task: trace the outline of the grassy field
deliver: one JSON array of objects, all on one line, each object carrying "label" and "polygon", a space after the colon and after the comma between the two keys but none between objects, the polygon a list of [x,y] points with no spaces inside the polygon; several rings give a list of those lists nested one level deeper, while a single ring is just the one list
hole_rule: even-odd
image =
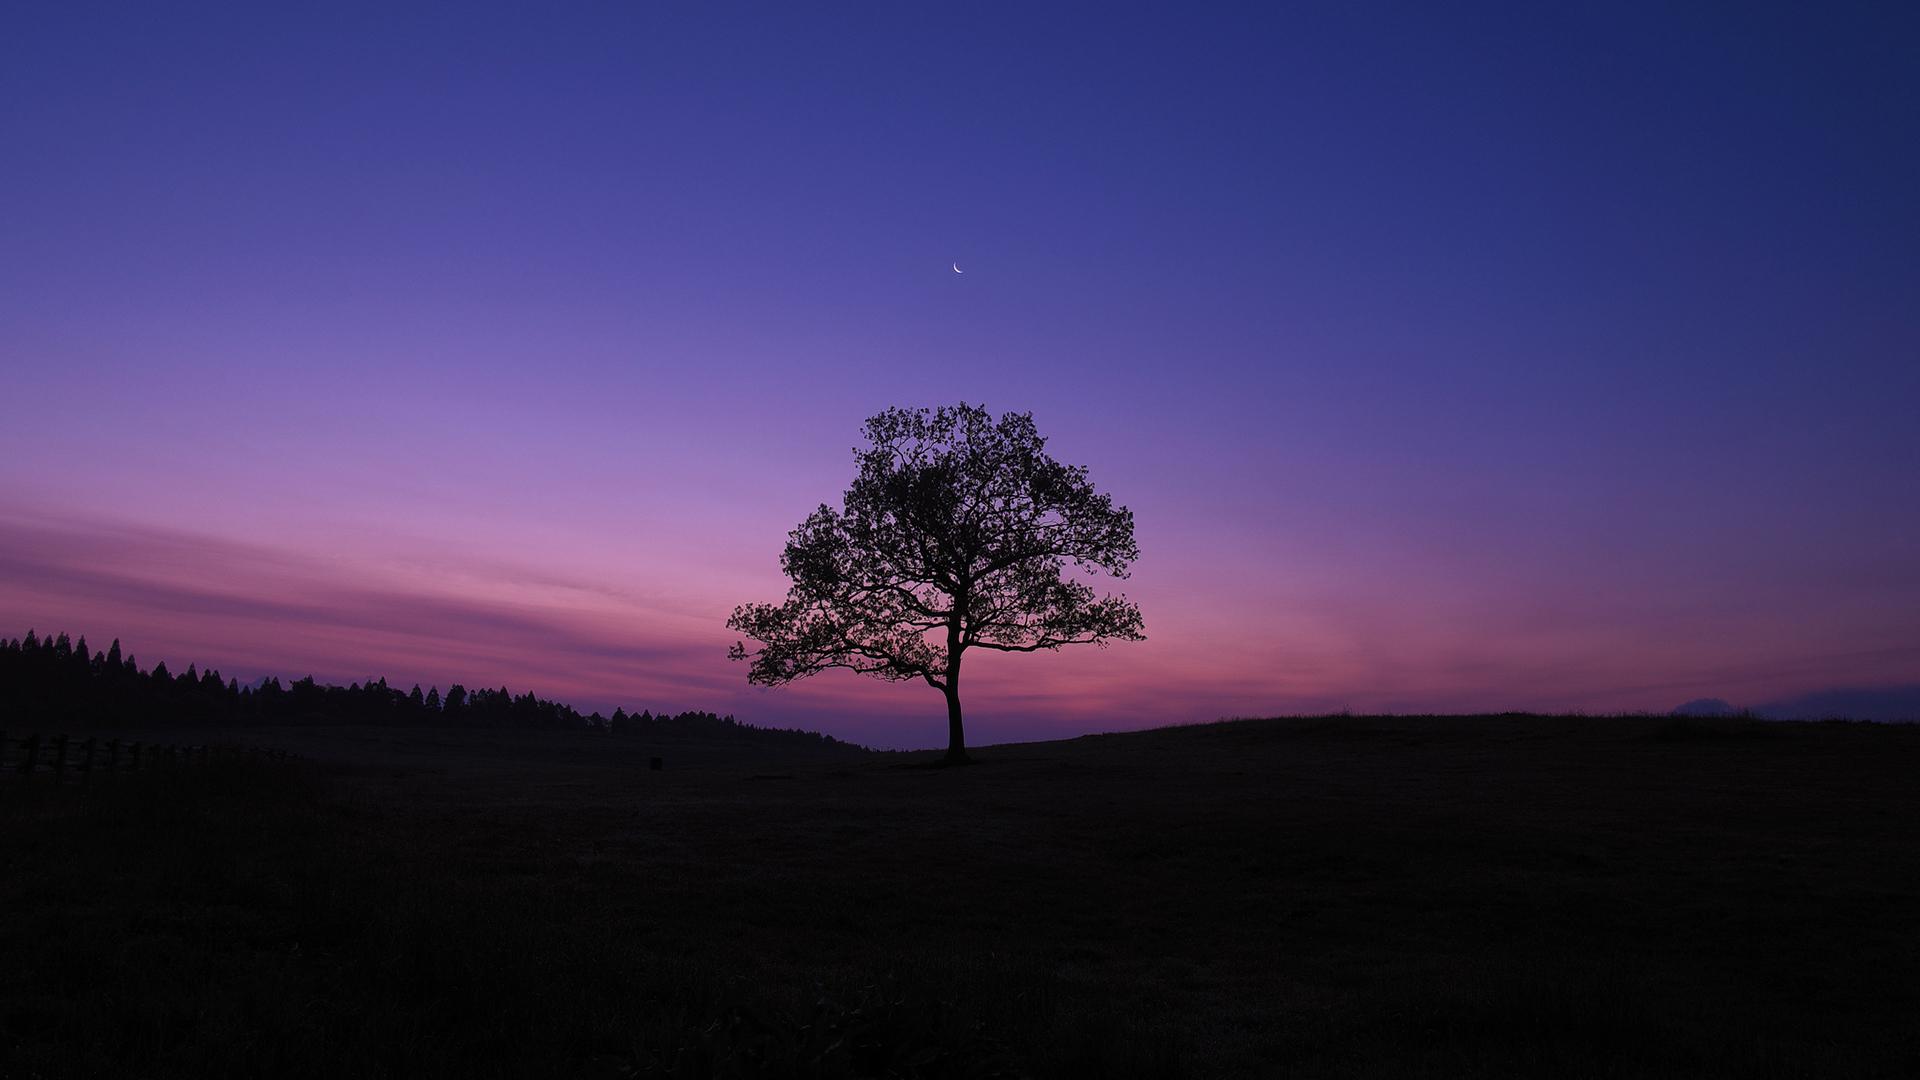
[{"label": "grassy field", "polygon": [[306,754],[289,765],[247,761],[53,784],[0,777],[0,1076],[46,1076],[1037,1076],[1915,1076],[1920,1064],[1920,728],[1625,718],[1351,718],[1244,722],[985,749],[971,769],[926,769],[913,754],[747,760],[724,748],[560,735],[286,730],[254,736]]}]

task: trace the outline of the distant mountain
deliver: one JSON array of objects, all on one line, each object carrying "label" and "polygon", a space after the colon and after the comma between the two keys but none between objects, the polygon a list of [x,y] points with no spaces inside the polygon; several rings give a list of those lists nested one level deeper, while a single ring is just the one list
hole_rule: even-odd
[{"label": "distant mountain", "polygon": [[1740,710],[1727,701],[1717,698],[1700,698],[1691,700],[1675,707],[1670,714],[1677,716],[1714,717],[1736,715]]},{"label": "distant mountain", "polygon": [[1837,718],[1879,721],[1920,721],[1920,684],[1878,688],[1840,688],[1816,692],[1771,702],[1755,707],[1756,714],[1776,719],[1820,719]]},{"label": "distant mountain", "polygon": [[1877,688],[1835,688],[1772,701],[1742,709],[1720,698],[1701,698],[1688,701],[1674,708],[1670,715],[1708,717],[1737,715],[1744,711],[1761,718],[1777,720],[1805,720],[1842,719],[1883,722],[1920,722],[1920,684]]}]

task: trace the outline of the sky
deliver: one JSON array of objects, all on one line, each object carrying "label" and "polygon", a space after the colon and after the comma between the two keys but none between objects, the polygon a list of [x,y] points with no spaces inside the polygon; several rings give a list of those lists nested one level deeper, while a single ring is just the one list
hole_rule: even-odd
[{"label": "sky", "polygon": [[706,709],[889,747],[943,743],[940,695],[834,672],[780,690],[748,687],[723,623],[733,605],[783,596],[778,557],[788,529],[846,488],[862,419],[887,407],[967,402],[1033,414],[1052,451],[1134,511],[1142,556],[1123,588],[1146,615],[1145,643],[968,660],[969,741],[1043,738],[1231,716],[1340,710],[1662,710],[1703,695],[1744,703],[1821,690],[1920,683],[1920,9],[1886,5],[1397,4],[1201,5],[93,4],[12,5],[0,43],[0,635],[68,630],[178,669],[510,687],[592,708]]}]

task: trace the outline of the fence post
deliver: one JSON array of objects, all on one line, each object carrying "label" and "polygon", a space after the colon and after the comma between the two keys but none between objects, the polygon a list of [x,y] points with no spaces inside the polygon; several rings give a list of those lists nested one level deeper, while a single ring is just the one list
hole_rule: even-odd
[{"label": "fence post", "polygon": [[66,734],[62,733],[53,737],[56,753],[54,767],[57,779],[63,779],[67,764],[69,738]]},{"label": "fence post", "polygon": [[20,772],[24,775],[31,775],[36,765],[41,742],[39,733],[35,732],[23,743],[24,755],[18,767]]}]

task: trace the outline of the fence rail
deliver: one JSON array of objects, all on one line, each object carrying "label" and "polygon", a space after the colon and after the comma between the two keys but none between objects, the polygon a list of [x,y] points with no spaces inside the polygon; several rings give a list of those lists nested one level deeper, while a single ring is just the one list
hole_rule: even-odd
[{"label": "fence rail", "polygon": [[248,759],[286,760],[297,756],[280,749],[242,744],[186,744],[123,740],[119,738],[101,739],[95,735],[78,739],[63,732],[46,735],[36,731],[18,739],[0,729],[0,779],[50,774],[59,782],[72,774],[86,780],[97,772],[110,774],[159,768],[204,765],[213,761]]}]

